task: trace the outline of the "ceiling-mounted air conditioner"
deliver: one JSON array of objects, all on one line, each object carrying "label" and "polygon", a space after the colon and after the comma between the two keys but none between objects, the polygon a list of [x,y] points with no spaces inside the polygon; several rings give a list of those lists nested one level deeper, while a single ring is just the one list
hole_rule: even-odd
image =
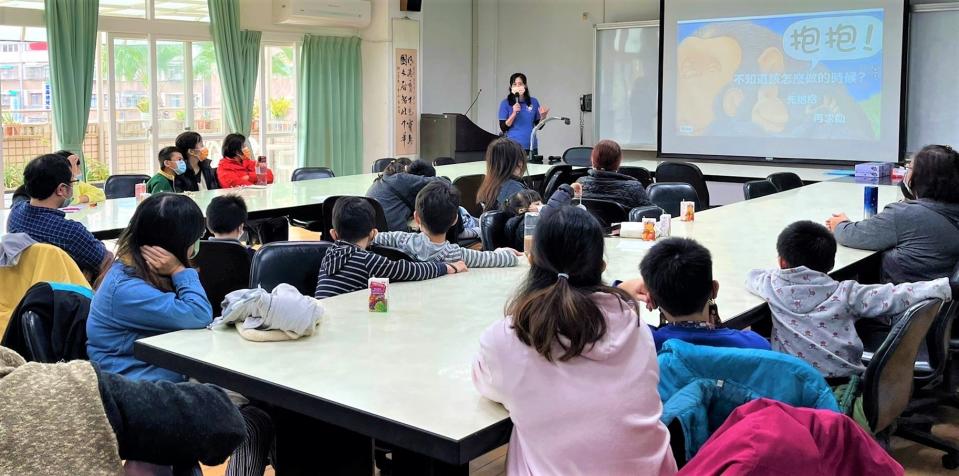
[{"label": "ceiling-mounted air conditioner", "polygon": [[371,19],[371,0],[273,0],[273,9],[274,23],[278,24],[362,28],[369,26]]}]

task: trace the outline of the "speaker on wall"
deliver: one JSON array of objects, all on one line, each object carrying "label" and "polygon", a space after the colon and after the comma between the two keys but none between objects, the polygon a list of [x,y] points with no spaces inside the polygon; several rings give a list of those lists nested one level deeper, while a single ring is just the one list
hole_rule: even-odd
[{"label": "speaker on wall", "polygon": [[400,5],[402,11],[408,11],[417,12],[421,11],[422,0],[402,0]]}]

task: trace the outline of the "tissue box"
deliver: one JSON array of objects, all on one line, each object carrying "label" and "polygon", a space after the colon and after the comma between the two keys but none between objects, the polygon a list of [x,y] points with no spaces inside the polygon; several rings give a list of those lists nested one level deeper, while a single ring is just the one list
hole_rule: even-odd
[{"label": "tissue box", "polygon": [[893,164],[891,163],[864,163],[855,165],[855,177],[887,177],[891,175]]}]

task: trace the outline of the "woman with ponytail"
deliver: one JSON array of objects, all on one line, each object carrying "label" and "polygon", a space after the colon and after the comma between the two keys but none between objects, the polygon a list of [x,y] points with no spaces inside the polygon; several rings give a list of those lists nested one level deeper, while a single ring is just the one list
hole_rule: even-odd
[{"label": "woman with ponytail", "polygon": [[627,293],[602,283],[604,244],[601,226],[587,211],[572,206],[548,207],[537,226],[531,256],[531,270],[516,296],[507,305],[506,318],[494,324],[483,333],[471,376],[480,394],[505,405],[514,424],[508,453],[507,472],[508,476],[540,474],[637,474],[666,475],[676,473],[667,429],[660,421],[662,409],[657,390],[658,372],[655,348],[649,328],[641,323],[635,302]]}]

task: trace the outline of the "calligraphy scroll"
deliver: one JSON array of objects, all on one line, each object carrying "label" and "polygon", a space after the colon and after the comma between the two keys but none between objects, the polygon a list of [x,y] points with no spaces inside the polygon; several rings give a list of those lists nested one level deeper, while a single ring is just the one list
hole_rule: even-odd
[{"label": "calligraphy scroll", "polygon": [[417,82],[418,66],[417,49],[401,49],[397,48],[395,52],[395,122],[394,126],[395,134],[395,156],[413,155],[417,153],[418,147],[418,129]]}]

